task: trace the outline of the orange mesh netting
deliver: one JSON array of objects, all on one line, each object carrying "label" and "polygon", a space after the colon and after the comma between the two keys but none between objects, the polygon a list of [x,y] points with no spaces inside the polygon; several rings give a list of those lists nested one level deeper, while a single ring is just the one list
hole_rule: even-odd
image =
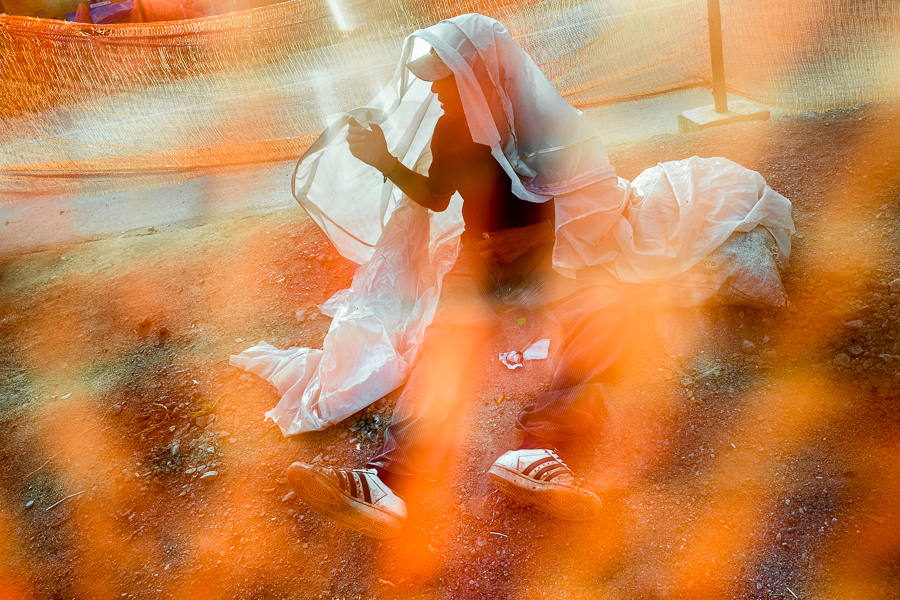
[{"label": "orange mesh netting", "polygon": [[[0,28],[0,204],[23,202],[38,196],[98,193],[170,183],[214,171],[296,159],[324,127],[327,115],[364,104],[390,79],[405,35],[459,12],[482,12],[503,22],[573,105],[583,108],[709,85],[710,75],[705,2],[701,0],[527,0],[450,2],[297,0],[277,5],[204,19],[142,24],[96,25],[1,15]],[[848,0],[721,0],[727,83],[731,91],[768,105],[799,110],[841,107],[900,95],[900,2],[880,0],[862,3]]]}]

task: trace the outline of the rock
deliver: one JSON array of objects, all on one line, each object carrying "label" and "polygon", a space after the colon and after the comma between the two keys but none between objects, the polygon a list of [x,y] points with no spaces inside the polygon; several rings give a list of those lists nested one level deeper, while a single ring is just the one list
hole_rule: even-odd
[{"label": "rock", "polygon": [[890,354],[879,354],[878,357],[886,364],[890,364],[895,361],[894,360],[894,356]]},{"label": "rock", "polygon": [[858,319],[844,322],[845,327],[851,329],[855,329],[857,330],[863,327],[863,321]]},{"label": "rock", "polygon": [[845,368],[850,367],[851,363],[851,359],[847,354],[843,353],[839,353],[834,357],[833,362],[834,366]]},{"label": "rock", "polygon": [[891,294],[900,294],[900,278],[895,279],[888,284]]},{"label": "rock", "polygon": [[845,313],[845,317],[855,318],[859,318],[867,316],[872,313],[874,309],[860,300],[855,300],[850,305]]},{"label": "rock", "polygon": [[301,309],[301,310],[296,310],[295,315],[297,322],[302,323],[306,321],[307,319],[307,315],[305,310]]},{"label": "rock", "polygon": [[764,354],[765,358],[772,359],[778,358],[777,357],[777,351],[774,349],[765,349]]},{"label": "rock", "polygon": [[294,498],[295,494],[292,490],[287,493],[281,498],[281,502],[287,502]]},{"label": "rock", "polygon": [[121,404],[115,404],[112,411],[113,416],[117,416],[122,412],[122,408]]},{"label": "rock", "polygon": [[33,500],[28,500],[30,501],[26,502],[25,507],[27,509],[31,508],[34,505],[35,501]]},{"label": "rock", "polygon": [[219,476],[218,471],[212,470],[204,473],[200,478],[201,481],[209,481],[213,480]]},{"label": "rock", "polygon": [[749,340],[744,340],[742,344],[742,351],[746,354],[756,354],[756,344],[755,344]]},{"label": "rock", "polygon": [[864,349],[860,346],[856,345],[849,347],[849,352],[853,357],[857,357],[863,354],[864,353]]}]

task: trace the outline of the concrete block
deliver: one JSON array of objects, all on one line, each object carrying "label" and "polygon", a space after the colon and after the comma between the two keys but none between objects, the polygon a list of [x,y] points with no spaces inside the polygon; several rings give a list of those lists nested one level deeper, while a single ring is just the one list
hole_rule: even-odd
[{"label": "concrete block", "polygon": [[717,113],[713,105],[704,106],[686,111],[678,115],[678,124],[680,133],[696,132],[707,128],[740,122],[756,120],[767,120],[770,116],[770,110],[764,106],[742,99],[728,101],[728,113]]}]

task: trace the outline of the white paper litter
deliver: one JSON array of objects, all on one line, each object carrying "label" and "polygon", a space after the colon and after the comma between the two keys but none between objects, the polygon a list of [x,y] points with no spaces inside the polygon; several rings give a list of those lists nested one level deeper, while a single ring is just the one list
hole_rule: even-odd
[{"label": "white paper litter", "polygon": [[514,351],[503,352],[499,354],[499,361],[511,370],[524,366],[524,360],[537,360],[546,359],[549,353],[550,339],[542,339],[535,342],[522,352]]},{"label": "white paper litter", "polygon": [[531,345],[522,353],[525,360],[537,360],[546,359],[549,353],[550,339],[542,339],[535,342]]}]

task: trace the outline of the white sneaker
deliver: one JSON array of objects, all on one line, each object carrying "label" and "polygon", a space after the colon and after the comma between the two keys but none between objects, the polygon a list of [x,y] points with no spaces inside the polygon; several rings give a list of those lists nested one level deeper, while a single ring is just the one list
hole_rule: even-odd
[{"label": "white sneaker", "polygon": [[500,492],[521,503],[533,506],[558,518],[569,520],[589,520],[599,517],[602,501],[596,494],[584,488],[582,480],[574,476],[571,470],[559,457],[554,450],[542,449],[525,449],[506,452],[489,468],[488,476]]},{"label": "white sneaker", "polygon": [[379,539],[394,537],[400,533],[407,517],[406,503],[381,481],[374,469],[321,468],[295,461],[286,471],[286,476],[291,487],[298,497],[317,513],[367,536]]}]

